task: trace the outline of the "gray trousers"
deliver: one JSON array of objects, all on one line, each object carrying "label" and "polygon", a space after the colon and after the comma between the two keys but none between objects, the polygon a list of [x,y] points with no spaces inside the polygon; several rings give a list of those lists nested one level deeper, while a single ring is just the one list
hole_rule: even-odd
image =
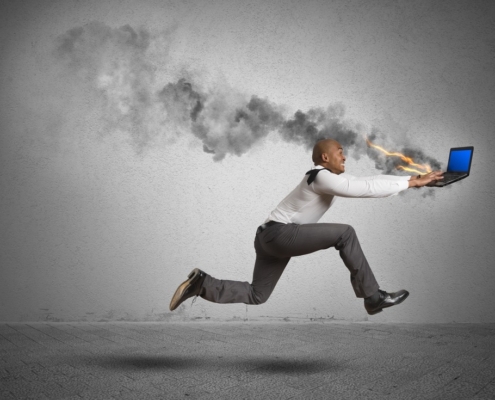
[{"label": "gray trousers", "polygon": [[371,296],[378,290],[379,286],[364,255],[354,229],[350,225],[327,223],[315,223],[313,224],[276,224],[268,227],[256,235],[254,245],[256,252],[256,258],[252,283],[238,281],[220,280],[207,275],[204,281],[200,296],[209,301],[217,303],[231,303],[262,304],[268,300],[291,257],[300,256],[331,247],[335,247],[350,273],[351,284],[358,298],[365,298]]}]

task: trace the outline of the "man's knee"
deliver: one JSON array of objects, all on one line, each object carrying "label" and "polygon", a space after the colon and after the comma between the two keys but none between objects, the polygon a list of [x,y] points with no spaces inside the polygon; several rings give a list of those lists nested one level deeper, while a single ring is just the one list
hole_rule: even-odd
[{"label": "man's knee", "polygon": [[352,225],[346,225],[347,228],[345,232],[343,233],[346,234],[348,236],[356,236],[356,232]]},{"label": "man's knee", "polygon": [[343,224],[342,227],[342,231],[341,238],[345,241],[349,238],[354,237],[357,235],[355,230],[352,225]]},{"label": "man's knee", "polygon": [[271,293],[266,293],[258,291],[257,291],[253,288],[252,294],[253,293],[252,297],[253,301],[253,305],[260,305],[266,302],[270,296]]},{"label": "man's knee", "polygon": [[357,237],[356,231],[355,230],[351,225],[347,225],[343,224],[343,233],[342,233],[338,242],[336,246],[335,246],[337,250],[339,250],[345,246],[350,240],[352,240]]}]

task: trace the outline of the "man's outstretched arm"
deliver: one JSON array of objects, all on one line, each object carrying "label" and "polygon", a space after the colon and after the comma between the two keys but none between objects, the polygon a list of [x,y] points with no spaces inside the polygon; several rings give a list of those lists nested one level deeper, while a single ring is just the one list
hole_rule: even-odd
[{"label": "man's outstretched arm", "polygon": [[358,198],[369,197],[387,197],[398,193],[403,190],[413,187],[422,187],[441,179],[442,172],[438,171],[427,174],[421,177],[393,176],[380,175],[371,177],[367,179],[353,177],[343,173],[338,175],[323,170],[318,176],[315,182],[312,183],[316,192],[323,194],[329,194],[342,197]]}]

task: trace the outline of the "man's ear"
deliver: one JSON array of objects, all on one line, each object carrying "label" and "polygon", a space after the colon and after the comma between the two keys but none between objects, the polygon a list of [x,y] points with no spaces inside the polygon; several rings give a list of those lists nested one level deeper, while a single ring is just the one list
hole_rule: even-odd
[{"label": "man's ear", "polygon": [[322,153],[321,156],[322,161],[327,162],[329,161],[329,158],[327,153]]}]

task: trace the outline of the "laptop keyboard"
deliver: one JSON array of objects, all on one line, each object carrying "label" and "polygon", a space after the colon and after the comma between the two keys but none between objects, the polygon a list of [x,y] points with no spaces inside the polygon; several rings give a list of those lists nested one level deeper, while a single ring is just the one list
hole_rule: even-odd
[{"label": "laptop keyboard", "polygon": [[444,173],[443,178],[441,181],[447,183],[458,178],[459,177],[466,175],[465,173]]}]

